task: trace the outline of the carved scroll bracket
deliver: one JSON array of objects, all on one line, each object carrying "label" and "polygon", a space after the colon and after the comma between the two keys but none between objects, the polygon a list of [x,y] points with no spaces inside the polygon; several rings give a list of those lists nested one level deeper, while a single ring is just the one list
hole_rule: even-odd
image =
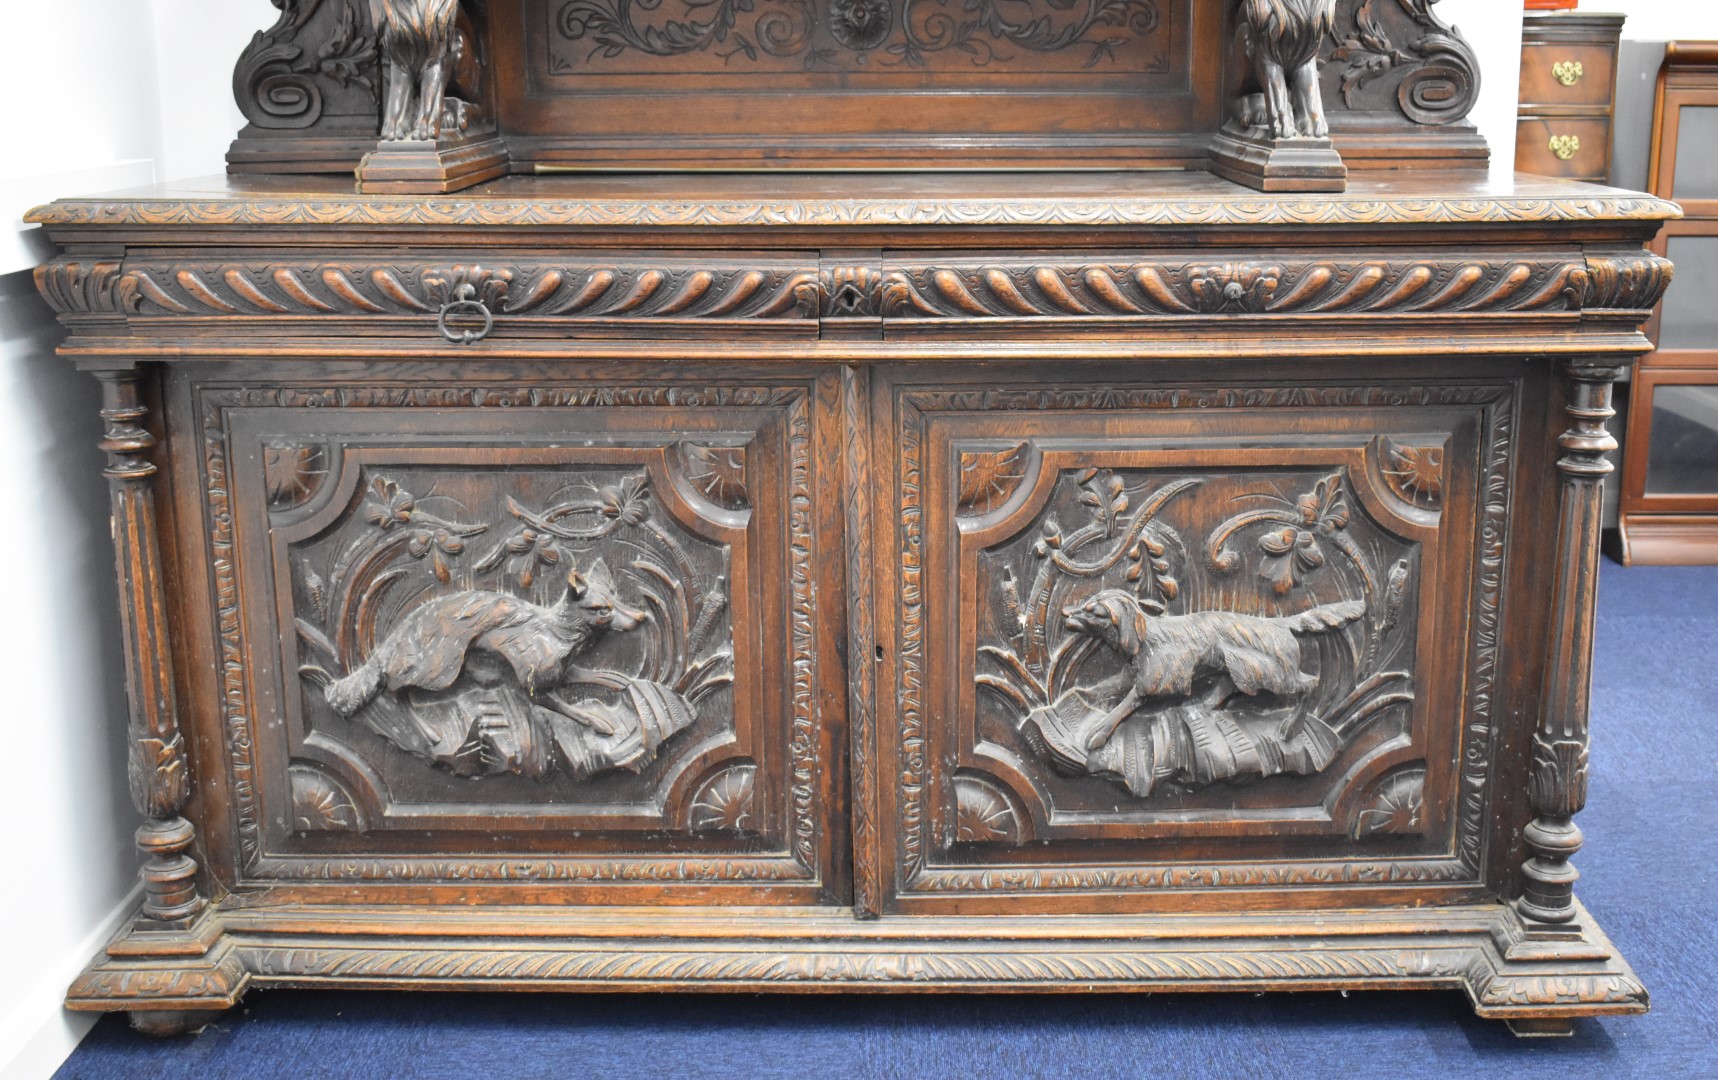
[{"label": "carved scroll bracket", "polygon": [[157,469],[148,456],[156,441],[143,424],[148,412],[142,389],[143,371],[136,368],[95,372],[101,383],[104,435],[99,445],[108,457],[104,472],[110,485],[130,708],[130,784],[134,803],[147,819],[136,835],[146,859],[141,871],[144,887],[143,921],[175,924],[196,914],[205,904],[196,887],[197,863],[187,854],[195,839],[193,826],[181,815],[190,795],[190,780],[173,687],[173,671],[152,484]]},{"label": "carved scroll bracket", "polygon": [[1581,848],[1582,834],[1572,820],[1586,799],[1591,658],[1601,512],[1601,481],[1614,468],[1606,456],[1618,446],[1605,425],[1612,416],[1612,385],[1627,369],[1611,363],[1578,361],[1568,364],[1569,386],[1565,410],[1572,422],[1558,439],[1565,454],[1556,462],[1562,478],[1552,658],[1545,675],[1544,710],[1534,740],[1529,790],[1534,816],[1523,833],[1531,858],[1522,866],[1522,894],[1517,903],[1520,913],[1533,923],[1564,924],[1576,917],[1573,886],[1579,875],[1569,861]]}]

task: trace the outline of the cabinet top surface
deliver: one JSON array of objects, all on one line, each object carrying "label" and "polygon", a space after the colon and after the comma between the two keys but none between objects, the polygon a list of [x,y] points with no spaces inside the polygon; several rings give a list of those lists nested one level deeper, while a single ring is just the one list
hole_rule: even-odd
[{"label": "cabinet top surface", "polygon": [[611,228],[615,227],[1208,226],[1481,224],[1655,222],[1681,216],[1675,204],[1643,193],[1522,175],[1490,178],[1422,171],[1357,173],[1343,195],[1264,194],[1199,171],[1088,172],[609,173],[511,177],[448,196],[358,196],[347,177],[219,177],[134,191],[60,200],[27,214],[27,220],[51,226],[431,226]]}]

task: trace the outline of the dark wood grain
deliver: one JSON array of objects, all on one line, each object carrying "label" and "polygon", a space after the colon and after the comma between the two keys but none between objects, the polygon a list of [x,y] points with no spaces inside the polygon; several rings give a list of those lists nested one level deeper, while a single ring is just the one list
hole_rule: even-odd
[{"label": "dark wood grain", "polygon": [[34,214],[65,249],[38,277],[70,332],[63,354],[104,372],[127,615],[147,641],[128,673],[144,755],[147,911],[71,988],[73,1008],[130,1010],[155,1033],[197,1026],[256,986],[556,989],[854,990],[1464,988],[1480,1013],[1533,1026],[1646,1008],[1646,992],[1567,887],[1581,785],[1602,384],[1647,347],[1638,328],[1669,282],[1669,263],[1640,246],[1674,208],[1661,200],[1577,184],[1359,172],[1340,196],[1263,195],[1205,175],[1055,174],[538,177],[501,181],[453,198],[355,195],[341,179],[262,180],[52,205]]}]

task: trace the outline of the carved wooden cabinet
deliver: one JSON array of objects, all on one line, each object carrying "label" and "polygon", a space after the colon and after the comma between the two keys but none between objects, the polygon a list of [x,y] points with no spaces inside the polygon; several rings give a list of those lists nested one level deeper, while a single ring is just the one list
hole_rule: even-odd
[{"label": "carved wooden cabinet", "polygon": [[[1480,1013],[1547,1035],[1583,1016],[1644,1011],[1647,992],[1572,895],[1586,768],[1591,621],[1611,385],[1630,365],[1671,269],[1642,246],[1677,208],[1657,198],[1557,181],[1488,182],[1485,145],[1465,118],[1479,86],[1471,49],[1425,0],[1098,0],[1021,15],[855,0],[773,5],[529,0],[278,3],[279,23],[253,40],[234,77],[249,124],[229,158],[239,180],[52,204],[33,213],[63,250],[38,278],[71,333],[61,352],[102,379],[126,649],[144,908],[69,992],[72,1008],[128,1011],[146,1031],[194,1029],[255,986],[873,990],[1464,988]],[[798,171],[782,167],[912,166],[922,172]],[[764,172],[676,174],[688,162]]]},{"label": "carved wooden cabinet", "polygon": [[829,177],[514,178],[460,197],[357,197],[322,179],[57,203],[36,213],[65,250],[40,277],[72,333],[63,353],[102,379],[123,593],[147,899],[138,920],[70,991],[74,1008],[129,1010],[154,1031],[195,1025],[255,986],[823,989],[1464,987],[1481,1013],[1552,1031],[1574,1016],[1644,1010],[1645,991],[1570,893],[1584,785],[1590,617],[1609,386],[1634,355],[1669,266],[1640,246],[1674,208],[1650,198],[1550,182],[1355,181],[1345,196],[1260,196],[1199,176],[1082,175]]}]

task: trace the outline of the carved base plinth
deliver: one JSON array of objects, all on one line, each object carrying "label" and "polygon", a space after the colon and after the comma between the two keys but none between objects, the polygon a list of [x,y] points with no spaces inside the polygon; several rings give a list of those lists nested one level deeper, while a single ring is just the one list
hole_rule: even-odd
[{"label": "carved base plinth", "polygon": [[1244,129],[1229,123],[1214,137],[1211,152],[1211,170],[1234,182],[1265,192],[1342,192],[1346,190],[1347,168],[1330,139],[1303,137],[1282,139],[1265,136],[1257,129]]},{"label": "carved base plinth", "polygon": [[459,191],[503,175],[510,165],[506,144],[497,137],[455,144],[411,141],[383,142],[364,157],[357,170],[359,192],[367,194],[443,194]]},{"label": "carved base plinth", "polygon": [[1582,908],[1573,922],[1541,933],[1500,903],[1436,909],[1082,917],[1048,921],[1031,916],[857,918],[848,910],[577,908],[319,907],[213,909],[189,932],[132,933],[117,940],[67,994],[70,1009],[145,1013],[140,1030],[170,1034],[209,1022],[211,1012],[232,1006],[250,986],[557,991],[1092,991],[1416,989],[1465,989],[1480,1016],[1508,1020],[1520,1035],[1550,1035],[1576,1017],[1645,1012],[1647,992]]}]

